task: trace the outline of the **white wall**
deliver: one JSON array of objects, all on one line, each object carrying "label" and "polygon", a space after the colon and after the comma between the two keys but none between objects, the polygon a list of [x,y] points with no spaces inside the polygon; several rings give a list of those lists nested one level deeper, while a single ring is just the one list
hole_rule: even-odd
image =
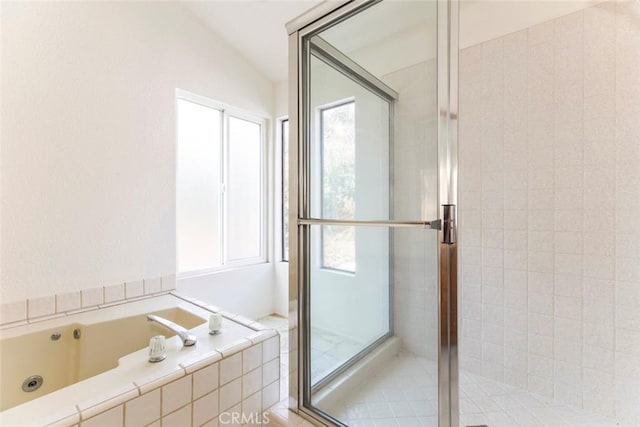
[{"label": "white wall", "polygon": [[275,104],[274,108],[275,112],[275,117],[283,117],[289,115],[288,96],[289,81],[282,81],[278,82],[274,85],[274,94]]},{"label": "white wall", "polygon": [[214,274],[194,277],[178,280],[178,290],[182,293],[193,296],[202,301],[208,302],[225,310],[252,319],[258,319],[275,312],[277,294],[273,292],[273,263],[264,263],[220,272]]},{"label": "white wall", "polygon": [[460,168],[461,174],[460,223],[462,298],[461,362],[464,368],[594,412],[615,416],[632,425],[640,425],[640,203],[640,5],[637,1],[602,4],[463,50],[460,59]]},{"label": "white wall", "polygon": [[[2,223],[1,298],[5,302],[167,274],[175,271],[175,176],[174,89],[180,88],[257,113],[272,116],[273,85],[208,28],[177,3],[59,3],[2,3]],[[265,296],[259,300],[266,304],[273,290],[273,272],[256,268],[254,295]],[[198,294],[196,287],[186,287]]]}]

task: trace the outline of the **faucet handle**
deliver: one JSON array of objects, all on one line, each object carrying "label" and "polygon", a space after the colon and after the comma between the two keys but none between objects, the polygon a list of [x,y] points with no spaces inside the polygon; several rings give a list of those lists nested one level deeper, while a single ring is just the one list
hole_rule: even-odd
[{"label": "faucet handle", "polygon": [[209,334],[211,335],[215,335],[220,333],[221,331],[223,318],[221,314],[219,313],[213,313],[210,315],[209,322],[209,327],[210,331]]},{"label": "faucet handle", "polygon": [[166,340],[164,335],[158,335],[150,338],[149,349],[149,362],[155,363],[161,361],[165,359],[167,355],[166,350]]}]

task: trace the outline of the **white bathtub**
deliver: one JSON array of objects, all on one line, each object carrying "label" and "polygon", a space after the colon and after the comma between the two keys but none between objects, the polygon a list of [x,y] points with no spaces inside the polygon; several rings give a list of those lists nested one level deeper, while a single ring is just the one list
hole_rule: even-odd
[{"label": "white bathtub", "polygon": [[[207,320],[211,311],[172,295],[163,295],[155,297],[6,329],[0,331],[1,399],[0,426],[45,425],[49,424],[64,425],[89,418],[105,408],[103,402],[112,401],[112,406],[188,374],[193,368],[222,358],[234,351],[241,350],[253,344],[247,337],[256,336],[256,330],[228,319],[224,321],[223,334],[209,336]],[[191,347],[183,347],[182,342],[174,333],[155,322],[148,322],[146,314],[156,314],[171,320],[188,329],[197,336],[197,344]],[[167,359],[158,363],[148,363],[148,338],[160,334],[167,336]],[[22,381],[33,375],[41,375],[45,381],[37,391],[27,392],[22,391]],[[80,338],[74,338],[74,330],[80,331]],[[58,333],[60,338],[52,341],[51,336]]]}]

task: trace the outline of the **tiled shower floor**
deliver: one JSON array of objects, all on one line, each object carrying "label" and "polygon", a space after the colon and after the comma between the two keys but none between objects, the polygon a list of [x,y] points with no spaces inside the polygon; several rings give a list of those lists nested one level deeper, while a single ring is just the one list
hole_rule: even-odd
[{"label": "tiled shower floor", "polygon": [[[389,426],[400,427],[425,426],[437,427],[436,406],[436,367],[434,361],[401,353],[379,374],[372,377],[338,407],[331,412],[351,427]],[[460,382],[461,427],[483,425],[494,427],[629,427],[612,419],[591,414],[569,406],[556,404],[545,398],[480,376],[462,372]],[[274,316],[259,320],[279,330],[281,334],[281,359],[282,363],[281,378],[281,402],[272,409],[279,417],[274,424],[290,426],[312,426],[287,410],[288,376],[288,339],[286,319]]]},{"label": "tiled shower floor", "polygon": [[[371,378],[338,408],[333,412],[349,426],[392,426],[399,427],[422,426],[437,426],[436,397],[437,372],[435,363],[427,359],[401,353],[395,357],[390,365],[377,375]],[[460,382],[460,426],[523,427],[614,427],[623,425],[612,419],[590,414],[584,411],[564,405],[556,404],[549,400],[522,390],[479,376],[462,372]]]},{"label": "tiled shower floor", "polygon": [[321,329],[312,328],[311,333],[311,373],[312,385],[322,379],[339,367],[364,348],[363,344]]}]

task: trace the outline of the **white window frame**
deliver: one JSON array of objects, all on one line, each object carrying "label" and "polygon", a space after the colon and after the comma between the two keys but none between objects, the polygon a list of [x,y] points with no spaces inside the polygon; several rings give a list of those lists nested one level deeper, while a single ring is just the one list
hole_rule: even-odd
[{"label": "white window frame", "polygon": [[[325,219],[324,214],[324,150],[323,127],[323,122],[322,115],[324,111],[340,107],[348,104],[352,104],[356,105],[356,99],[352,96],[347,97],[320,105],[315,108],[316,112],[316,116],[315,120],[316,124],[317,145],[317,155],[320,160],[320,165],[318,173],[317,182],[318,187],[316,199],[319,207],[319,217]],[[354,243],[354,270],[341,269],[325,265],[324,226],[320,226],[318,240],[317,249],[319,254],[318,263],[318,268],[323,270],[351,276],[355,276],[357,269],[357,250]]]},{"label": "white window frame", "polygon": [[[287,244],[287,253],[288,257],[285,257],[285,238],[286,240],[284,225],[288,218],[288,211],[284,211],[284,183],[289,177],[284,175],[285,168],[289,165],[284,164],[284,145],[285,145],[283,129],[284,123],[289,121],[289,116],[284,116],[276,119],[277,126],[276,131],[276,169],[278,172],[276,181],[278,197],[276,208],[277,211],[276,216],[278,222],[277,226],[278,236],[276,252],[277,254],[278,262],[287,263],[289,262],[290,253],[288,251],[288,241]],[[289,225],[289,232],[291,232],[291,228]]]},{"label": "white window frame", "polygon": [[[220,215],[222,219],[218,225],[221,238],[219,244],[222,262],[221,266],[182,272],[178,271],[176,277],[180,279],[208,275],[214,273],[268,262],[267,238],[268,234],[267,226],[268,222],[267,213],[268,203],[267,199],[268,191],[267,160],[267,117],[253,113],[180,89],[175,90],[175,112],[180,99],[214,109],[219,111],[221,115],[221,146],[220,183],[221,193],[219,208]],[[229,165],[229,151],[228,124],[230,116],[260,125],[260,163],[261,167],[260,174],[261,182],[260,189],[261,193],[260,202],[260,252],[259,256],[237,259],[228,259],[227,221],[229,216],[227,198],[229,194],[226,190],[229,179],[228,173]],[[178,117],[175,113],[175,123],[176,159],[178,152],[177,135]],[[178,254],[176,250],[176,267],[178,267]],[[177,220],[176,214],[176,237],[178,233]],[[176,160],[176,177],[179,168]],[[176,207],[177,203],[178,188],[176,188]]]}]

